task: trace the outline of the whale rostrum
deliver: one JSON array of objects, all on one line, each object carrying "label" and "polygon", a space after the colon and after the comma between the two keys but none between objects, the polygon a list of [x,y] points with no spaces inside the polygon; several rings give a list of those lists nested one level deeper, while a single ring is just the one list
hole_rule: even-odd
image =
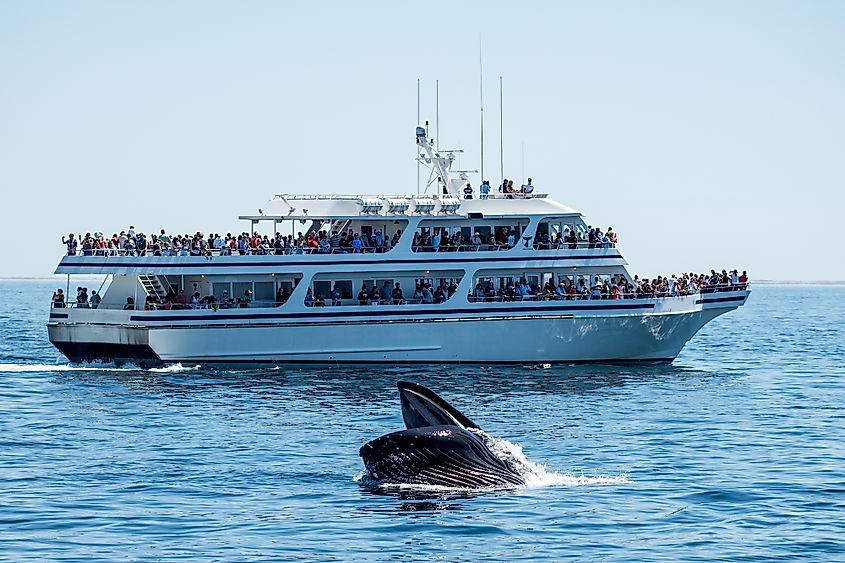
[{"label": "whale rostrum", "polygon": [[407,429],[387,434],[365,444],[360,450],[369,478],[377,482],[394,484],[432,485],[454,488],[506,487],[522,485],[526,482],[515,467],[492,452],[485,441],[485,437],[478,426],[462,413],[428,388],[414,383],[399,381],[398,386],[403,416]]}]

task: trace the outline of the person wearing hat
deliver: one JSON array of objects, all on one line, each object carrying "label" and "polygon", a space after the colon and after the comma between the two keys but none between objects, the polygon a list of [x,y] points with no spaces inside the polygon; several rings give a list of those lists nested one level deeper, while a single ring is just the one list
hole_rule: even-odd
[{"label": "person wearing hat", "polygon": [[464,199],[473,199],[473,187],[472,189],[471,183],[468,182],[465,186],[463,190],[464,194]]}]

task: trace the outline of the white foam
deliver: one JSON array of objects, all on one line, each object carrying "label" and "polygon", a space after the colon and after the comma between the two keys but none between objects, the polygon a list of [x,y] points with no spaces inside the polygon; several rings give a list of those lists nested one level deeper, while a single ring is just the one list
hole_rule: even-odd
[{"label": "white foam", "polygon": [[[73,364],[16,364],[0,363],[0,373],[56,372],[99,371],[122,372],[145,371],[143,368],[129,363],[118,366],[112,363],[103,363],[91,362],[93,363]],[[201,366],[183,366],[180,364],[174,364],[160,368],[152,368],[146,371],[161,373],[173,373],[198,369]]]},{"label": "white foam", "polygon": [[472,431],[482,437],[489,449],[498,457],[515,468],[520,475],[525,479],[525,488],[538,488],[552,486],[577,486],[629,484],[631,482],[627,475],[610,476],[598,474],[593,476],[577,475],[548,470],[544,464],[538,464],[528,460],[524,454],[521,446],[502,439],[495,438],[480,430],[473,429]]}]

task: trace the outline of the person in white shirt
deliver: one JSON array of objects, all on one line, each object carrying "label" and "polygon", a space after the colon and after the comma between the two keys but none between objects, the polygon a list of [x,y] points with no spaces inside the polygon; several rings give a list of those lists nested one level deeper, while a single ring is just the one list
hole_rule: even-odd
[{"label": "person in white shirt", "polygon": [[531,178],[528,178],[528,179],[527,183],[522,185],[522,192],[524,195],[524,197],[529,198],[533,192],[534,187],[533,187]]}]

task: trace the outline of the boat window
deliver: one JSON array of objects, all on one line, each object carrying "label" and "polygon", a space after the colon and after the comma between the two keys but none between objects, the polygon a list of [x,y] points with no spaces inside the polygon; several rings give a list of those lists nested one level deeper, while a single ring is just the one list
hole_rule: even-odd
[{"label": "boat window", "polygon": [[276,290],[274,282],[269,281],[267,282],[254,282],[253,297],[254,301],[274,301]]},{"label": "boat window", "polygon": [[448,251],[453,252],[509,250],[518,243],[525,226],[529,222],[527,218],[512,218],[505,224],[503,219],[499,218],[496,224],[479,220],[465,220],[467,223],[439,221],[433,219],[422,222],[417,228],[413,236],[412,251],[417,252]]},{"label": "boat window", "polygon": [[[318,292],[325,302],[325,306],[353,306],[431,304],[444,302],[453,296],[464,275],[462,270],[442,270],[390,271],[381,273],[381,278],[372,272],[359,274],[354,273],[338,274],[349,277],[342,279],[336,279],[330,274],[318,274],[311,284],[312,296],[316,299]],[[340,298],[332,294],[335,286],[341,290]],[[308,300],[305,305],[310,306]]]},{"label": "boat window", "polygon": [[323,298],[327,298],[330,295],[332,287],[332,282],[327,280],[320,281],[313,281],[313,295],[316,297],[319,293]]}]

